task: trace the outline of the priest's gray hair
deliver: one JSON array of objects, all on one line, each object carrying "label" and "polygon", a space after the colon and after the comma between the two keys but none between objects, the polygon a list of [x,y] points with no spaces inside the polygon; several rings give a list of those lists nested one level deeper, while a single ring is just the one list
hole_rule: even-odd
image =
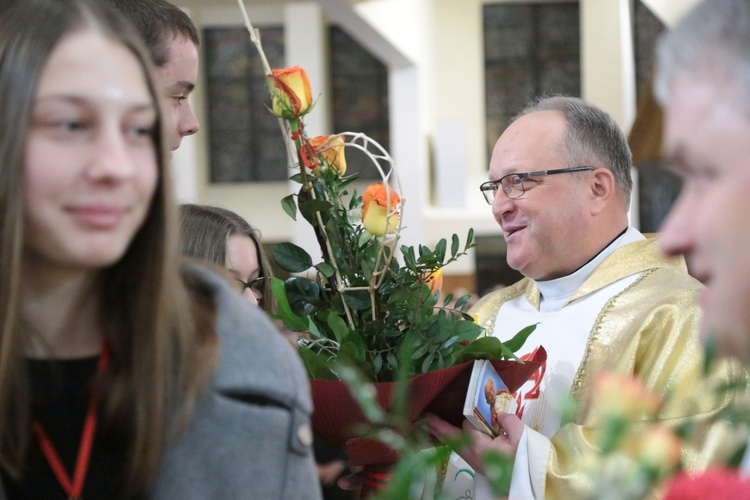
[{"label": "priest's gray hair", "polygon": [[567,166],[590,166],[606,168],[612,172],[617,188],[621,191],[626,208],[629,204],[633,183],[631,175],[632,155],[625,136],[621,129],[611,116],[599,107],[580,98],[564,96],[551,96],[540,98],[528,106],[512,119],[513,121],[528,114],[539,111],[558,111],[564,115],[567,125],[563,140],[567,156]]}]

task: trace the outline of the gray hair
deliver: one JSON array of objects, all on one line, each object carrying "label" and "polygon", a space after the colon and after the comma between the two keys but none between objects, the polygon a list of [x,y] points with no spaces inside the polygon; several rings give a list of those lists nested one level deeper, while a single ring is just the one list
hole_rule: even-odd
[{"label": "gray hair", "polygon": [[700,76],[712,75],[735,85],[742,97],[744,109],[750,113],[750,3],[746,0],[708,0],[700,3],[659,40],[657,47],[657,69],[654,88],[656,97],[662,105],[666,105],[670,96],[670,88],[674,80],[681,75]]},{"label": "gray hair", "polygon": [[513,121],[528,114],[539,111],[557,111],[563,114],[568,125],[563,137],[563,143],[566,149],[568,166],[587,166],[604,167],[612,172],[617,186],[628,205],[632,188],[631,168],[632,164],[632,155],[623,132],[611,116],[600,108],[582,99],[564,96],[542,97],[528,106],[512,119]]}]

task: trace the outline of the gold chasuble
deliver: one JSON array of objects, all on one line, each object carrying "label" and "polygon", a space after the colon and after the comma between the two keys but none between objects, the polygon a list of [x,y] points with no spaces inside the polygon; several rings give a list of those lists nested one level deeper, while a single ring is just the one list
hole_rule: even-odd
[{"label": "gold chasuble", "polygon": [[[668,401],[660,411],[658,419],[675,425],[689,419],[705,425],[730,400],[729,395],[718,396],[713,389],[718,379],[724,381],[738,375],[729,364],[719,365],[709,381],[703,379],[703,351],[697,337],[700,310],[696,302],[703,285],[688,275],[683,259],[667,259],[660,253],[655,238],[626,243],[603,260],[591,273],[563,307],[567,307],[596,293],[604,288],[627,278],[627,285],[602,302],[604,306],[593,313],[593,325],[588,335],[582,357],[573,377],[571,391],[580,403],[580,410],[574,422],[562,425],[552,435],[540,438],[548,443],[541,447],[541,474],[535,475],[532,468],[530,481],[535,498],[563,499],[584,498],[591,484],[583,477],[577,477],[576,464],[583,453],[596,453],[591,437],[595,417],[590,400],[595,374],[604,371],[634,374],[641,378],[651,390],[660,395],[669,394]],[[528,306],[538,311],[541,299],[537,285],[533,280],[523,279],[518,283],[483,297],[471,311],[488,336],[494,334],[502,340],[508,340],[516,331],[504,331],[502,323],[496,323],[502,304],[525,297]],[[699,456],[685,448],[682,455],[689,465],[695,464]],[[540,435],[527,427],[530,448],[539,440],[533,435]],[[571,333],[562,328],[559,334],[563,336]],[[534,346],[533,335],[527,342]],[[529,453],[530,461],[534,456],[533,449]],[[543,467],[546,458],[546,474]]]}]

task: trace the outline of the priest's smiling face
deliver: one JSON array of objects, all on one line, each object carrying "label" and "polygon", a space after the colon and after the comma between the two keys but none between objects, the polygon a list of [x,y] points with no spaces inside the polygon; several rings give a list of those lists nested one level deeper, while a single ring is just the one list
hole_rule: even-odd
[{"label": "priest's smiling face", "polygon": [[704,313],[701,330],[704,339],[716,335],[720,353],[750,359],[749,343],[750,327],[750,116],[747,105],[727,75],[714,70],[713,74],[690,74],[677,77],[670,86],[670,95],[665,111],[664,153],[684,179],[683,189],[662,229],[661,244],[663,250],[670,255],[685,254],[691,273],[707,286],[700,300]]},{"label": "priest's smiling face", "polygon": [[[588,188],[585,179],[589,172],[534,177],[524,180],[525,193],[517,199],[509,199],[500,188],[494,198],[493,213],[503,231],[507,246],[507,260],[510,267],[533,279],[546,280],[562,277],[573,272],[590,259],[591,229],[588,207]],[[496,180],[508,174],[557,169],[568,167],[563,137],[567,124],[562,112],[545,110],[531,113],[521,117],[511,124],[498,140],[492,154],[489,171],[490,179]]]}]

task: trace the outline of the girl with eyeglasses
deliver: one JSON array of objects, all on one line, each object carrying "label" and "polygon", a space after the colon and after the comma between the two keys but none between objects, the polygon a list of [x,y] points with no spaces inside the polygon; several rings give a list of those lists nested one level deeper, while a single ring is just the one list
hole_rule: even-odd
[{"label": "girl with eyeglasses", "polygon": [[213,263],[228,270],[231,276],[231,281],[247,299],[268,311],[273,311],[275,304],[270,287],[271,268],[261,242],[260,232],[254,228],[243,218],[234,212],[214,206],[191,204],[180,205],[180,237],[183,255]]}]

